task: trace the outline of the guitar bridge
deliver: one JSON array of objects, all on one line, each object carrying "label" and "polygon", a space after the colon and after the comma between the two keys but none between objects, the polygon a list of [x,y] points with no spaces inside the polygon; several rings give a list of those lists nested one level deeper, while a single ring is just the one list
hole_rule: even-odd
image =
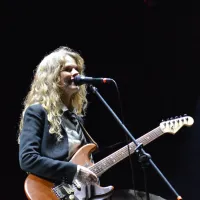
[{"label": "guitar bridge", "polygon": [[81,184],[76,178],[73,182],[73,185],[79,190],[81,190]]},{"label": "guitar bridge", "polygon": [[74,195],[74,191],[72,187],[70,187],[72,186],[68,184],[64,182],[52,188],[52,190],[59,199],[64,200],[71,200],[75,199]]}]

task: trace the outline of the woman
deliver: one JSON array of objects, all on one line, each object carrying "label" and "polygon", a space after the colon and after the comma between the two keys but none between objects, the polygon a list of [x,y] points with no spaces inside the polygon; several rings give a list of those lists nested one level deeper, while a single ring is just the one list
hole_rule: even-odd
[{"label": "woman", "polygon": [[72,163],[70,160],[80,147],[92,140],[94,142],[92,139],[85,136],[84,128],[80,124],[79,122],[86,113],[87,105],[87,101],[86,96],[87,94],[85,85],[78,86],[74,84],[74,77],[77,75],[84,75],[84,61],[80,54],[67,47],[61,47],[44,57],[44,58],[37,67],[30,89],[24,101],[24,108],[21,115],[19,130],[19,161],[21,169],[26,172],[56,183],[65,182],[69,184],[81,182],[88,185],[93,184],[98,182],[98,178],[94,173],[84,166]]}]

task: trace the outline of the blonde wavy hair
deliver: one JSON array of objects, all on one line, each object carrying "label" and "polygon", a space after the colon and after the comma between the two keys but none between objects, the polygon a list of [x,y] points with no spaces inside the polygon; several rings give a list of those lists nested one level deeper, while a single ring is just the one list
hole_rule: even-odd
[{"label": "blonde wavy hair", "polygon": [[[60,73],[62,66],[66,63],[65,58],[66,54],[70,56],[75,60],[78,67],[78,70],[81,75],[84,75],[85,68],[83,59],[78,52],[76,52],[68,47],[62,46],[52,52],[48,56],[47,54],[36,68],[34,78],[31,84],[30,89],[23,103],[24,107],[20,118],[19,129],[19,137],[21,131],[23,127],[23,120],[24,114],[26,110],[30,105],[38,103],[42,105],[47,112],[47,117],[50,124],[50,128],[49,132],[56,135],[59,141],[62,137],[61,132],[61,116],[63,112],[62,107],[63,105],[61,99],[61,94],[62,94],[59,83],[60,81]],[[88,103],[86,97],[87,94],[86,85],[81,85],[79,91],[72,96],[70,104],[70,108],[76,111],[77,115],[85,116]],[[20,142],[18,136],[18,143]]]}]

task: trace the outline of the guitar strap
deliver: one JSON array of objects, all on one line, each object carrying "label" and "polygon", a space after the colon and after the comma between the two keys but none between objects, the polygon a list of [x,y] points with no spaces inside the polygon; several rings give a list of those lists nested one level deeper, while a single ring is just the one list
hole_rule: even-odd
[{"label": "guitar strap", "polygon": [[83,125],[78,118],[78,121],[82,129],[89,140],[97,146],[97,148],[99,148],[98,145],[90,135],[87,131]]}]

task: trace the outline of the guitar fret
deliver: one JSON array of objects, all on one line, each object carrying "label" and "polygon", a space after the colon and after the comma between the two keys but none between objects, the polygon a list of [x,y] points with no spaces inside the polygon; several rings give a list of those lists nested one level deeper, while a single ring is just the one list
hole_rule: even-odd
[{"label": "guitar fret", "polygon": [[[91,170],[97,174],[98,174],[105,171],[109,168],[117,163],[126,157],[127,157],[128,147],[128,145],[126,145],[126,146],[119,150],[107,157],[95,164],[94,166],[90,167]],[[134,151],[133,146],[134,145],[130,143],[129,145],[130,147],[130,151],[131,149],[130,153],[133,153]],[[98,169],[102,168],[101,169],[101,170]],[[95,169],[97,168],[98,170]],[[100,166],[102,167],[99,167]]]},{"label": "guitar fret", "polygon": [[142,145],[145,145],[152,141],[156,138],[162,134],[163,133],[159,130],[155,130],[157,129],[153,130],[150,132],[151,133],[147,135],[149,136],[146,136],[147,134],[143,136],[139,139],[138,140],[142,143],[144,144]]},{"label": "guitar fret", "polygon": [[[90,171],[91,169],[95,174],[100,175],[111,167],[125,158],[129,155],[128,146],[131,154],[133,154],[135,151],[136,145],[132,142],[118,150],[105,158],[98,162],[94,165],[90,167]],[[142,136],[138,139],[137,140],[138,143],[143,143],[141,144],[145,145],[152,141],[164,133],[161,131],[160,127],[157,127],[157,128]]]}]

